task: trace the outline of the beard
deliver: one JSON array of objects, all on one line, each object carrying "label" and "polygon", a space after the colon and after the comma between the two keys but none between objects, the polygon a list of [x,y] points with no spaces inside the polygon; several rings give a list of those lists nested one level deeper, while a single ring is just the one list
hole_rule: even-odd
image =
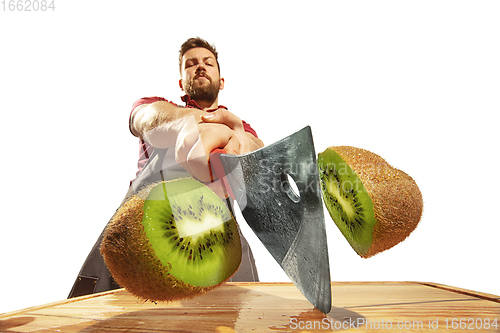
[{"label": "beard", "polygon": [[201,84],[195,80],[200,76],[198,75],[196,76],[190,81],[185,86],[185,90],[186,94],[190,96],[190,98],[196,101],[202,101],[212,103],[216,100],[219,92],[219,82],[217,81],[213,82],[211,78],[207,75],[201,74],[206,78],[207,78],[209,82],[204,84]]}]

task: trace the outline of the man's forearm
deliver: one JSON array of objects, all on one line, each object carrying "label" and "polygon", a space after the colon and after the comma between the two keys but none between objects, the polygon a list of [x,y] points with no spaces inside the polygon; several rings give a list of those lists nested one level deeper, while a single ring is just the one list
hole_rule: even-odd
[{"label": "man's forearm", "polygon": [[188,116],[195,116],[196,122],[200,121],[203,111],[197,109],[185,108],[176,106],[169,102],[162,101],[158,101],[153,103],[139,106],[134,111],[132,115],[131,125],[132,131],[136,136],[141,136],[150,131],[162,125],[177,121]]}]

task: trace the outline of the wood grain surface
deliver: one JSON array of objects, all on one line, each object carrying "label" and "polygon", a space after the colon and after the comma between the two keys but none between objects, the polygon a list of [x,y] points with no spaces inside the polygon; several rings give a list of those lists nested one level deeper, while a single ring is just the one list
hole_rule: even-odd
[{"label": "wood grain surface", "polygon": [[227,283],[213,291],[193,299],[179,302],[163,303],[146,302],[138,299],[123,289],[71,299],[3,314],[0,314],[0,332],[223,332],[321,332],[344,331],[367,332],[500,332],[500,297],[432,283],[412,282],[333,282],[332,287],[333,309],[328,315],[313,308],[292,283]]}]

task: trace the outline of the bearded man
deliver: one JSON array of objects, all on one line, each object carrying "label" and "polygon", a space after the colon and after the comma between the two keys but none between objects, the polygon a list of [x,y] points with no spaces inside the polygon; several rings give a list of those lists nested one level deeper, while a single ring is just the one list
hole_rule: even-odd
[{"label": "bearded man", "polygon": [[[205,183],[217,193],[221,194],[220,183],[212,178],[209,160],[210,152],[217,148],[223,149],[229,154],[243,154],[263,147],[263,143],[249,124],[243,121],[218,102],[219,91],[224,88],[224,80],[220,75],[220,69],[217,52],[214,46],[200,38],[189,38],[181,47],[179,54],[179,65],[180,73],[179,86],[186,94],[181,98],[185,105],[180,106],[162,97],[150,97],[142,98],[135,102],[130,113],[129,126],[131,133],[139,139],[140,151],[136,178],[132,181],[124,202],[144,184],[156,181],[191,176]],[[119,288],[112,278],[99,251],[102,233],[86,260],[78,276],[68,298]],[[258,281],[257,271],[251,250],[245,238],[240,234],[242,249],[242,261],[240,267],[229,281]]]}]

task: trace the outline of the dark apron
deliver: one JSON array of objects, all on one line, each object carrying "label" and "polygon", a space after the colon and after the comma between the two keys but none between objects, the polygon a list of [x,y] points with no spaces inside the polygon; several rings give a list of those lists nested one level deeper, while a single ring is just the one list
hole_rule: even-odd
[{"label": "dark apron", "polygon": [[[121,288],[113,279],[104,261],[100,252],[100,247],[105,228],[90,252],[81,269],[68,297],[69,298]],[[175,161],[173,149],[155,149],[144,168],[132,183],[122,203],[126,202],[129,198],[147,184],[163,180],[170,180],[189,176],[185,169],[179,166]],[[240,235],[242,248],[242,262],[237,272],[231,277],[229,281],[234,282],[250,282],[259,281],[254,258],[248,243],[240,231]],[[233,202],[229,197],[226,201],[228,207],[233,214]]]}]

